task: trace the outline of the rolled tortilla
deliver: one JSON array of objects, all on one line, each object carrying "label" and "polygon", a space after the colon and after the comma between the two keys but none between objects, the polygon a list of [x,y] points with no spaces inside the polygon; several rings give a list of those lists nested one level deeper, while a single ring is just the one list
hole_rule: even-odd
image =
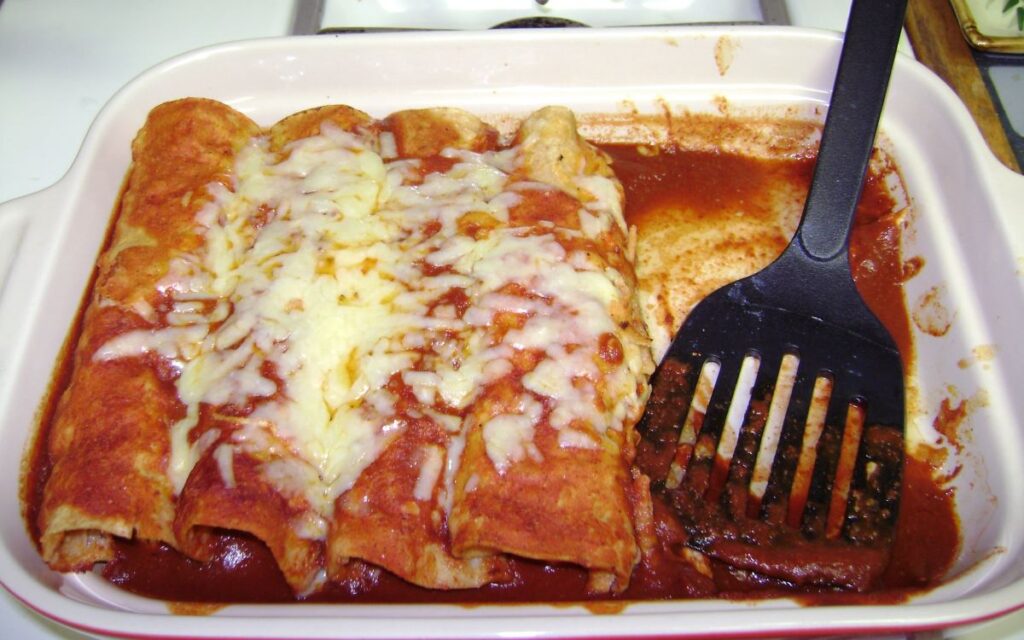
[{"label": "rolled tortilla", "polygon": [[159,354],[145,351],[128,358],[114,357],[105,349],[112,337],[157,329],[169,300],[158,284],[166,276],[173,256],[199,247],[203,240],[193,224],[197,212],[211,200],[205,185],[227,180],[237,151],[259,130],[257,125],[239,113],[215,101],[191,99],[163,104],[152,111],[133,143],[133,162],[110,245],[101,256],[96,284],[83,321],[71,382],[60,400],[49,437],[48,452],[52,467],[43,495],[39,518],[43,558],[57,570],[80,570],[112,557],[111,536],[175,543],[171,525],[174,515],[174,495],[166,471],[170,426],[185,413],[171,382],[172,372],[159,364]]},{"label": "rolled tortilla", "polygon": [[458,263],[459,267],[479,282],[466,316],[482,333],[473,356],[483,357],[489,374],[467,416],[465,451],[455,479],[454,505],[449,523],[454,553],[468,558],[503,552],[545,561],[578,564],[591,572],[590,588],[595,591],[622,591],[640,555],[635,536],[630,470],[635,442],[634,425],[641,413],[652,364],[635,302],[621,191],[602,155],[578,136],[573,115],[566,109],[546,108],[528,117],[517,134],[517,163],[507,189],[518,195],[507,222],[487,233],[492,247]]},{"label": "rolled tortilla", "polygon": [[[348,560],[358,559],[384,568],[414,584],[437,589],[470,588],[511,579],[504,557],[458,558],[452,555],[448,536],[445,481],[446,468],[458,462],[462,436],[463,411],[446,403],[435,371],[442,352],[460,342],[460,304],[466,294],[459,279],[435,273],[424,259],[438,243],[442,216],[461,218],[485,204],[486,196],[473,181],[459,180],[454,151],[481,153],[496,148],[496,132],[471,114],[455,109],[422,109],[394,113],[382,123],[382,151],[387,157],[395,189],[378,214],[380,225],[396,225],[406,231],[399,243],[409,268],[402,276],[403,295],[417,299],[416,307],[433,322],[388,338],[406,342],[410,362],[391,375],[387,385],[399,431],[392,442],[361,474],[352,487],[336,503],[328,540],[329,575],[343,578]],[[415,210],[407,205],[415,189],[430,190],[431,196],[417,199]]]}]

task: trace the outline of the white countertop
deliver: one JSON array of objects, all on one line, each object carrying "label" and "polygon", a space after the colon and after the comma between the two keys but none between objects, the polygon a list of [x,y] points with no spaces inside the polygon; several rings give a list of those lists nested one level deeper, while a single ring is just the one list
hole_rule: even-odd
[{"label": "white countertop", "polygon": [[172,3],[159,0],[108,0],[83,2],[72,0],[5,0],[0,7],[0,95],[5,96],[0,102],[0,202],[41,189],[57,181],[67,171],[92,120],[114,92],[144,70],[177,54],[214,43],[287,34],[292,26],[293,3],[273,0],[178,0]]},{"label": "white countertop", "polygon": [[[0,202],[42,189],[56,182],[67,171],[94,116],[117,89],[147,68],[176,54],[207,45],[242,39],[283,35],[305,30],[317,14],[318,2],[307,0],[175,0],[0,0],[0,145]],[[0,638],[80,638],[85,637],[42,618],[19,605],[8,593],[0,593]],[[790,22],[804,26],[843,29],[849,0],[786,0]],[[1024,638],[1024,611],[987,624],[918,637],[987,640]],[[339,0],[330,0],[326,13],[328,20],[339,13]]]}]

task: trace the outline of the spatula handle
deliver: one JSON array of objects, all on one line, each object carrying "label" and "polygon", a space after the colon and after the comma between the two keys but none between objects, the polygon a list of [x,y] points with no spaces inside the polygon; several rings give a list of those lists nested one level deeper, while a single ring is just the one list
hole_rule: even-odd
[{"label": "spatula handle", "polygon": [[816,260],[827,261],[847,252],[853,219],[869,160],[902,28],[907,0],[853,0],[811,187],[796,238],[806,253]]}]

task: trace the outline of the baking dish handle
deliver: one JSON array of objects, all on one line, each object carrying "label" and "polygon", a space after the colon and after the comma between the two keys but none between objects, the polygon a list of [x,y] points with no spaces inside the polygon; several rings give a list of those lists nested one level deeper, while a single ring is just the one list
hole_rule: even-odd
[{"label": "baking dish handle", "polygon": [[40,286],[52,251],[47,250],[52,240],[52,222],[59,207],[65,200],[65,191],[59,182],[47,189],[0,204],[0,389],[6,385],[6,374],[12,363],[13,348],[21,342],[28,327],[23,322],[25,310],[33,308],[33,298],[41,295]]}]

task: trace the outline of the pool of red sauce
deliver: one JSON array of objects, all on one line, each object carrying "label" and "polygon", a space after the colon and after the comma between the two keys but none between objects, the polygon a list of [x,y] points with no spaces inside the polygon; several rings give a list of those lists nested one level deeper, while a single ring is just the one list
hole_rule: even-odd
[{"label": "pool of red sauce", "polygon": [[[900,513],[889,565],[874,591],[855,594],[819,588],[802,588],[771,581],[736,583],[722,567],[716,565],[713,579],[700,575],[689,565],[672,559],[680,533],[669,508],[658,502],[654,515],[661,549],[636,568],[628,590],[614,597],[587,595],[585,570],[515,559],[513,583],[470,590],[440,591],[415,587],[383,571],[362,566],[349,584],[332,584],[304,601],[378,603],[449,602],[467,605],[498,602],[588,602],[593,611],[617,612],[624,601],[704,597],[759,598],[786,595],[808,604],[899,602],[920,590],[936,585],[953,561],[960,540],[951,491],[935,484],[928,464],[908,459],[904,472]],[[652,157],[639,153],[633,146],[606,146],[626,191],[628,220],[642,227],[661,208],[684,207],[712,213],[728,203],[755,202],[762,182],[781,176],[806,189],[813,167],[813,159],[802,157],[762,160],[730,154],[666,150]],[[249,536],[224,534],[215,560],[205,564],[191,560],[166,546],[119,540],[115,559],[101,570],[112,583],[139,594],[176,602],[286,602],[296,600],[266,547]],[[894,204],[880,184],[879,176],[870,176],[861,202],[851,252],[858,287],[894,334],[908,358],[912,352],[907,314],[901,289],[906,269],[899,259],[899,227],[891,214]],[[22,487],[30,533],[38,540],[36,521],[41,488],[49,466],[43,447],[38,446]],[[54,379],[54,390],[65,385],[69,368],[65,362]],[[54,403],[43,409],[44,425]],[[644,470],[646,462],[642,454],[636,462]]]}]

